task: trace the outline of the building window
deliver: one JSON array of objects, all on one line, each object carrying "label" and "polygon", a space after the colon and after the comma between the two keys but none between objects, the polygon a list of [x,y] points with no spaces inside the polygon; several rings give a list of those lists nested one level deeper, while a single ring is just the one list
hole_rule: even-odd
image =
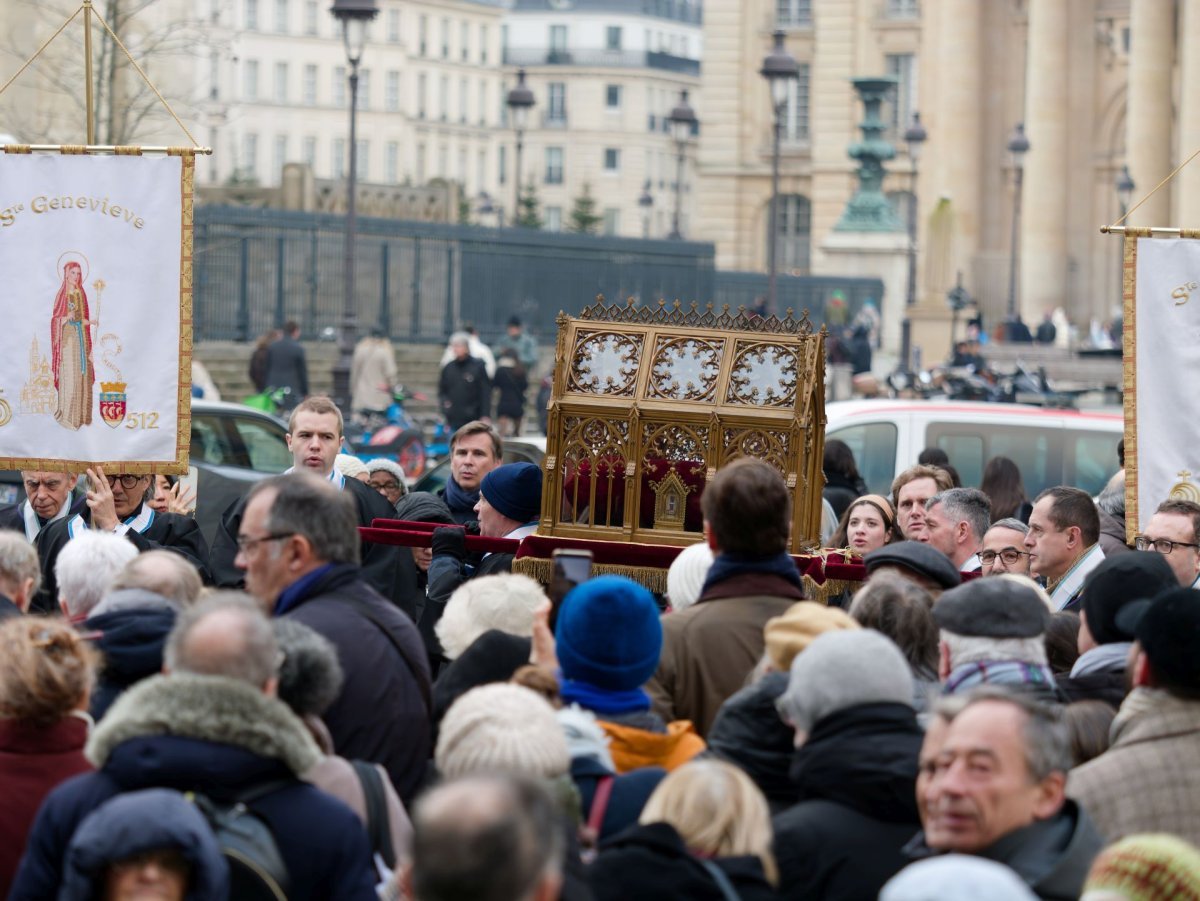
[{"label": "building window", "polygon": [[460,24],[460,56],[462,61],[467,61],[469,56],[469,23],[465,21]]},{"label": "building window", "polygon": [[887,0],[885,13],[888,18],[905,19],[915,18],[919,16],[919,0]]},{"label": "building window", "polygon": [[486,79],[480,79],[478,85],[478,120],[480,125],[486,125],[486,112],[488,108],[487,100],[488,86]]},{"label": "building window", "polygon": [[426,56],[427,52],[428,20],[426,15],[419,16],[418,31],[418,51],[420,56]]},{"label": "building window", "polygon": [[487,154],[486,148],[478,150],[475,179],[477,186],[480,191],[484,189],[486,178]]},{"label": "building window", "polygon": [[401,29],[401,10],[394,8],[388,10],[387,21],[387,40],[391,43],[397,43],[400,41]]},{"label": "building window", "polygon": [[418,185],[424,185],[426,178],[426,148],[425,144],[418,144],[416,148],[416,181]]},{"label": "building window", "polygon": [[417,116],[420,120],[426,118],[427,106],[427,75],[423,73],[418,74],[417,93]]},{"label": "building window", "polygon": [[612,51],[618,51],[622,49],[622,28],[619,26],[607,26],[606,31],[606,49]]},{"label": "building window", "polygon": [[466,184],[467,156],[467,150],[464,148],[459,148],[457,155],[457,163],[456,178],[465,191]]},{"label": "building window", "polygon": [[258,0],[245,0],[244,11],[244,27],[248,30],[257,30],[258,26]]},{"label": "building window", "polygon": [[461,123],[466,123],[468,119],[468,79],[464,77],[460,79],[459,102],[459,119]]},{"label": "building window", "polygon": [[311,168],[315,167],[316,160],[317,138],[313,136],[307,136],[303,138],[302,155],[303,162]]},{"label": "building window", "polygon": [[447,121],[449,113],[449,77],[443,74],[439,81],[439,116],[442,121]]},{"label": "building window", "polygon": [[909,191],[902,190],[887,192],[887,199],[894,213],[899,221],[907,226],[910,214],[914,211],[914,195]]},{"label": "building window", "polygon": [[254,60],[247,60],[244,67],[244,75],[243,94],[245,99],[252,101],[258,99],[258,87],[259,65],[258,61]]},{"label": "building window", "polygon": [[480,63],[486,65],[488,61],[488,47],[489,31],[487,25],[481,25],[479,32],[479,49]]},{"label": "building window", "polygon": [[339,179],[345,177],[346,167],[346,138],[335,138],[332,143],[332,178]]},{"label": "building window", "polygon": [[[780,271],[807,274],[810,268],[811,210],[809,200],[801,195],[784,195],[779,197],[779,229],[777,234],[776,257]],[[768,203],[766,210],[768,240],[770,240],[770,208]]]},{"label": "building window", "polygon": [[359,110],[370,109],[371,69],[360,69],[360,73],[356,103]]},{"label": "building window", "polygon": [[274,78],[274,95],[276,103],[285,104],[288,102],[288,86],[289,70],[288,63],[284,62],[277,62],[275,65]]},{"label": "building window", "polygon": [[390,70],[385,73],[385,88],[384,107],[387,112],[397,112],[400,108],[400,72],[396,70]]},{"label": "building window", "polygon": [[565,83],[557,82],[547,83],[547,110],[546,117],[547,123],[565,124],[567,118],[565,104]]},{"label": "building window", "polygon": [[273,183],[278,183],[284,166],[287,162],[288,148],[288,139],[287,135],[276,135],[274,145],[274,154],[272,178]]},{"label": "building window", "polygon": [[289,0],[275,0],[275,17],[274,26],[277,33],[287,34],[288,30],[289,8]]},{"label": "building window", "polygon": [[356,163],[357,168],[356,177],[365,181],[369,176],[370,143],[369,140],[358,140],[356,143],[357,156]]},{"label": "building window", "polygon": [[256,133],[248,132],[243,135],[242,159],[240,169],[240,175],[243,180],[256,182],[258,178],[258,137]]},{"label": "building window", "polygon": [[311,107],[316,105],[317,101],[317,90],[318,68],[315,64],[306,64],[303,71],[302,96],[302,101],[305,106]]},{"label": "building window", "polygon": [[808,63],[800,63],[798,67],[798,79],[788,82],[788,95],[784,110],[782,139],[786,141],[803,142],[809,140],[810,94],[810,68]]},{"label": "building window", "polygon": [[620,208],[605,208],[603,216],[604,220],[603,225],[603,234],[611,236],[618,235],[620,226]]},{"label": "building window", "polygon": [[334,105],[338,107],[345,107],[347,103],[346,95],[347,91],[347,75],[345,66],[336,66],[333,71],[333,77],[332,92]]},{"label": "building window", "polygon": [[545,147],[545,184],[562,184],[564,179],[564,156],[562,147]]},{"label": "building window", "polygon": [[885,115],[885,121],[889,121],[891,128],[891,137],[896,140],[901,139],[911,120],[913,111],[916,107],[916,81],[917,73],[914,54],[895,54],[885,56],[886,74],[897,77],[896,90],[889,104],[890,109]]},{"label": "building window", "polygon": [[563,25],[551,25],[549,28],[549,61],[554,62],[557,60],[565,58],[567,51],[567,26]]},{"label": "building window", "polygon": [[390,184],[396,184],[399,180],[399,143],[394,141],[386,143],[385,150],[385,181]]},{"label": "building window", "polygon": [[621,104],[621,86],[610,84],[606,86],[606,107],[611,110],[620,108]]},{"label": "building window", "polygon": [[558,232],[562,230],[562,217],[563,211],[561,206],[545,206],[544,213],[545,230],[553,232]]},{"label": "building window", "polygon": [[440,32],[441,58],[448,59],[450,54],[449,46],[450,36],[450,28],[449,19],[443,18],[440,22]]},{"label": "building window", "polygon": [[618,172],[620,168],[620,150],[617,148],[605,148],[604,153],[604,170],[607,172]]},{"label": "building window", "polygon": [[498,154],[497,158],[498,166],[498,185],[505,185],[507,182],[507,146],[502,144],[498,148]]},{"label": "building window", "polygon": [[318,19],[319,15],[318,0],[306,0],[305,5],[305,23],[304,30],[307,35],[313,36],[318,34]]},{"label": "building window", "polygon": [[811,0],[776,0],[776,18],[778,27],[786,27],[809,26],[812,22]]},{"label": "building window", "polygon": [[437,161],[437,175],[443,178],[447,177],[448,161],[449,152],[446,143],[441,143],[438,148]]}]

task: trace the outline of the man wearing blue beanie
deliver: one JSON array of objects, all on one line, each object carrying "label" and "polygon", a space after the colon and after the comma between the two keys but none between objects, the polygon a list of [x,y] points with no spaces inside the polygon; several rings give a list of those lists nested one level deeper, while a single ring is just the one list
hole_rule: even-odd
[{"label": "man wearing blue beanie", "polygon": [[[542,488],[542,471],[532,463],[513,463],[500,466],[487,473],[480,484],[480,495],[474,509],[479,518],[481,537],[523,539],[536,530],[540,513]],[[432,538],[432,557],[428,572],[427,601],[418,623],[435,671],[446,661],[433,630],[453,592],[467,579],[493,574],[511,572],[514,555],[507,553],[487,553],[475,568],[468,564],[464,530],[457,527],[443,527],[434,530]]]}]

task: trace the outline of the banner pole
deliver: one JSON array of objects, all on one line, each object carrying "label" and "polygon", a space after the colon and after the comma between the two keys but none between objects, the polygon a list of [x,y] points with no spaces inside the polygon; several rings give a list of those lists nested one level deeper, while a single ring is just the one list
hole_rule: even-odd
[{"label": "banner pole", "polygon": [[87,118],[86,123],[87,145],[95,145],[94,87],[93,82],[92,33],[91,21],[92,9],[92,0],[83,0],[82,6],[84,14],[85,83],[86,111]]}]

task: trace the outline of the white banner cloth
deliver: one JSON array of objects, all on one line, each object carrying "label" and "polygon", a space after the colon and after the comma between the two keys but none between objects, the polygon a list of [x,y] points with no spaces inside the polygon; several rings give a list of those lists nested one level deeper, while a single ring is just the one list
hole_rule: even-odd
[{"label": "white banner cloth", "polygon": [[34,154],[0,154],[0,272],[4,272],[0,342],[0,463],[10,468],[68,469],[101,462],[110,472],[164,470],[184,461],[190,410],[190,371],[191,337],[191,157]]}]

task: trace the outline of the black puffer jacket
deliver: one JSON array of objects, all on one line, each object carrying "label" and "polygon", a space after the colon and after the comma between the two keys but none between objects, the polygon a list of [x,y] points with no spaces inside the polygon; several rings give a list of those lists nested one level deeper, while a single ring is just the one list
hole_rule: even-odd
[{"label": "black puffer jacket", "polygon": [[901,850],[920,828],[915,792],[919,752],[923,737],[912,708],[904,704],[882,703],[854,706],[826,717],[815,725],[806,742],[796,753],[791,774],[800,800],[792,808],[774,818],[774,848],[780,871],[780,897],[800,899],[874,899],[885,882],[909,861]]},{"label": "black puffer jacket", "polygon": [[794,730],[780,719],[775,703],[787,688],[789,673],[774,672],[730,697],[721,707],[708,735],[708,753],[734,764],[746,772],[764,794],[774,813],[782,812],[795,802],[796,792],[789,773],[794,753]]}]

